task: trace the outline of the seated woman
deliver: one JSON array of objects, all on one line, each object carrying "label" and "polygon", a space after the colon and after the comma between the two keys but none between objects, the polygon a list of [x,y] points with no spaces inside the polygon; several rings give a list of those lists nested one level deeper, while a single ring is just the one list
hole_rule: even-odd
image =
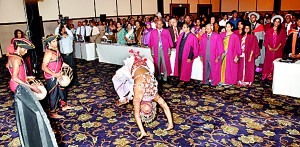
[{"label": "seated woman", "polygon": [[135,43],[135,38],[134,29],[133,29],[131,24],[129,23],[126,25],[127,33],[124,38],[125,38],[126,42],[130,44]]},{"label": "seated woman", "polygon": [[142,122],[149,123],[153,121],[156,115],[156,102],[162,107],[167,117],[168,121],[168,126],[165,130],[171,130],[173,127],[173,123],[171,113],[169,108],[167,104],[161,96],[157,92],[157,82],[153,75],[154,71],[154,66],[152,62],[146,58],[142,58],[139,54],[139,52],[135,52],[132,50],[129,51],[134,54],[134,55],[124,61],[125,65],[115,73],[117,74],[112,78],[114,85],[115,89],[120,98],[117,102],[117,106],[128,103],[129,101],[133,99],[134,111],[135,119],[138,126],[141,132],[141,134],[138,140],[142,139],[144,136],[148,136],[143,127]]}]

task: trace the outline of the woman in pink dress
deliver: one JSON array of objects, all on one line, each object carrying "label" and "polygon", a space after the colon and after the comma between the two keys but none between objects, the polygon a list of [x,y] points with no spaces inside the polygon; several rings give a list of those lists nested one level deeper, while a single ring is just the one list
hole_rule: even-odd
[{"label": "woman in pink dress", "polygon": [[269,79],[267,80],[272,80],[273,76],[273,61],[278,58],[281,58],[283,53],[283,49],[285,45],[286,41],[286,32],[282,27],[281,23],[283,22],[283,18],[279,15],[274,15],[276,16],[273,16],[271,21],[272,23],[271,28],[266,31],[265,39],[264,45],[266,49],[266,54],[265,58],[264,63],[262,74],[262,80]]}]

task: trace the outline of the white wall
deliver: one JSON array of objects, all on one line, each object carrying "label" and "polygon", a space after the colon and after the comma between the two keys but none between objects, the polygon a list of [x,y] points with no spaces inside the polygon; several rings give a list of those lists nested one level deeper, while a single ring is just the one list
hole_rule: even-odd
[{"label": "white wall", "polygon": [[0,23],[5,23],[22,22],[26,22],[26,20],[24,8],[23,0],[0,0]]}]

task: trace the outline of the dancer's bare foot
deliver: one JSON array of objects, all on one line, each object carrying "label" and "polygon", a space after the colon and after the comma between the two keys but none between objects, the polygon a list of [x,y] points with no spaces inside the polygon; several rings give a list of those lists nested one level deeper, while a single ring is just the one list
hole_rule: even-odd
[{"label": "dancer's bare foot", "polygon": [[62,107],[62,111],[64,111],[73,109],[75,108],[70,106],[66,105]]},{"label": "dancer's bare foot", "polygon": [[50,116],[49,114],[50,118],[59,119],[64,119],[65,117],[61,115],[57,114],[57,112],[50,112]]},{"label": "dancer's bare foot", "polygon": [[149,135],[145,132],[143,132],[137,140],[140,140],[144,137],[148,137]]},{"label": "dancer's bare foot", "polygon": [[173,127],[173,124],[169,125],[168,126],[165,130],[168,131],[172,129],[173,129],[174,125]]},{"label": "dancer's bare foot", "polygon": [[116,106],[120,106],[128,103],[130,101],[122,102],[121,102],[117,100],[116,102]]}]

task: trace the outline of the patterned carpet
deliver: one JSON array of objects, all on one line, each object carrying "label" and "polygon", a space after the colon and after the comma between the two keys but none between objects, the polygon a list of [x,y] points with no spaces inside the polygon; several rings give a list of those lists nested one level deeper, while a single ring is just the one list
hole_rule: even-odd
[{"label": "patterned carpet", "polygon": [[[156,120],[145,127],[150,137],[145,138],[141,141],[136,141],[139,134],[137,126],[133,117],[132,104],[116,107],[114,104],[117,97],[112,85],[111,79],[115,71],[120,67],[115,65],[100,63],[97,60],[89,62],[77,59],[79,79],[81,86],[77,87],[71,87],[68,92],[69,104],[75,106],[75,110],[60,113],[67,118],[63,120],[50,120],[55,133],[59,146],[77,147],[102,146],[116,146],[120,147],[129,146],[153,146],[157,147],[178,146],[248,146],[299,146],[300,142],[300,99],[293,98],[285,96],[272,95],[271,86],[271,82],[263,82],[259,81],[260,75],[256,75],[256,81],[252,87],[241,88],[236,86],[230,87],[212,87],[204,85],[200,85],[198,81],[192,80],[189,86],[185,88],[176,88],[176,77],[169,78],[169,84],[165,84],[160,90],[168,104],[173,114],[175,128],[170,131],[164,131],[167,121],[162,109],[160,107]],[[2,72],[0,76],[0,93],[1,97],[0,104],[0,146],[20,146],[17,132],[15,116],[13,106],[13,94],[8,89],[9,75],[8,71],[5,67],[6,59],[2,57],[0,68]],[[46,102],[41,103],[47,108]]]}]

